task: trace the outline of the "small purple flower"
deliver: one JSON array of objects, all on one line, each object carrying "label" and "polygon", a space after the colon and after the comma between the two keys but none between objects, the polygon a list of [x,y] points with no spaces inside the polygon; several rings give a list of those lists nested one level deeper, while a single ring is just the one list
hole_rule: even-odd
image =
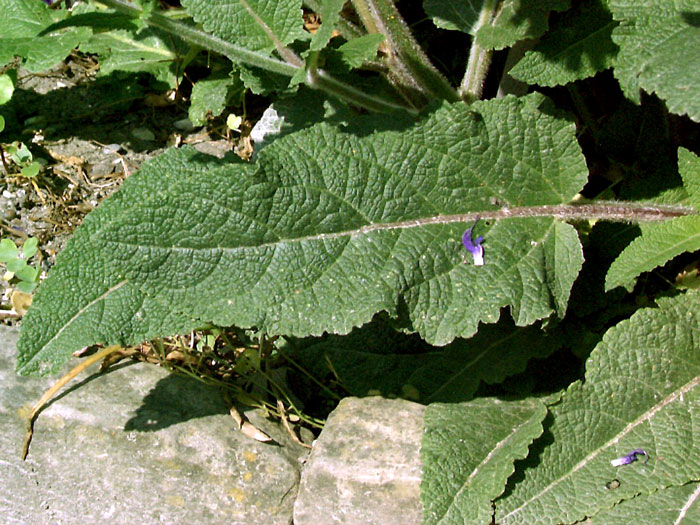
[{"label": "small purple flower", "polygon": [[472,254],[475,266],[479,266],[484,265],[484,250],[481,244],[483,240],[483,236],[478,236],[476,239],[472,240],[472,231],[479,220],[478,216],[473,225],[468,229],[465,232],[462,239],[463,244],[468,251]]},{"label": "small purple flower", "polygon": [[640,448],[641,449],[636,449],[626,455],[611,461],[611,464],[615,467],[632,463],[636,461],[639,454],[645,456],[645,465],[648,461],[649,457],[648,453],[644,450]]}]

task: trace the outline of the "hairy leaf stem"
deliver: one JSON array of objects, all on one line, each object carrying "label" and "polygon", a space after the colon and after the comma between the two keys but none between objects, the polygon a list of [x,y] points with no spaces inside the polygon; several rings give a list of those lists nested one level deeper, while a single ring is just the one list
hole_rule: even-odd
[{"label": "hairy leaf stem", "polygon": [[497,7],[497,0],[483,0],[482,8],[474,31],[465,75],[458,91],[459,95],[465,102],[470,103],[480,99],[482,95],[485,79],[491,62],[492,50],[483,48],[478,44],[476,36],[478,29],[489,24],[495,15]]},{"label": "hairy leaf stem", "polygon": [[378,33],[384,35],[386,39],[383,45],[389,67],[388,77],[406,99],[416,107],[422,107],[429,98],[436,98],[456,102],[459,98],[456,91],[432,64],[413,37],[409,28],[396,8],[392,0],[352,0],[355,10],[369,33]]}]

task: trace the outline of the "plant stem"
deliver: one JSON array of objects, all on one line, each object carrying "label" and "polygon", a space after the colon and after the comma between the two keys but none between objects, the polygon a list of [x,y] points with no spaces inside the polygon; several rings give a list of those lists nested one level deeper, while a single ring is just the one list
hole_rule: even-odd
[{"label": "plant stem", "polygon": [[[157,13],[152,13],[145,18],[145,22],[152,27],[156,27],[176,36],[188,43],[226,56],[234,62],[256,67],[291,78],[304,66],[300,63],[290,63],[237,46],[229,42],[191,26]],[[322,70],[318,70],[306,75],[305,83],[312,88],[321,90],[348,103],[376,112],[390,112],[399,110],[415,112],[405,106],[363,92],[350,85],[333,78]],[[100,0],[100,2],[124,14],[135,17],[141,16],[142,11],[129,2],[122,0]]]},{"label": "plant stem", "polygon": [[406,99],[416,107],[420,107],[426,103],[427,99],[434,98],[457,102],[459,98],[455,90],[431,63],[411,34],[410,30],[391,0],[351,0],[368,33],[377,33],[385,36],[384,48],[389,66],[389,78]]},{"label": "plant stem", "polygon": [[483,4],[474,32],[472,40],[466,72],[458,91],[461,98],[467,103],[471,103],[481,98],[482,93],[485,80],[490,65],[492,54],[492,50],[482,48],[477,42],[476,34],[479,28],[489,24],[495,14],[497,4],[497,0],[483,0]]}]

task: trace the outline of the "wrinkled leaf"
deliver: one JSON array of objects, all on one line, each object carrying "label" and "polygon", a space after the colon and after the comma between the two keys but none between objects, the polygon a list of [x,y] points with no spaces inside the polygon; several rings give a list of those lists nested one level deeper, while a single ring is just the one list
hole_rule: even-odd
[{"label": "wrinkled leaf", "polygon": [[544,36],[534,49],[528,52],[509,72],[511,76],[524,82],[546,86],[561,85],[589,77],[612,66],[612,60],[617,51],[617,47],[611,40],[611,33],[616,24],[611,15],[599,2],[584,2],[577,8],[563,15],[556,26]]},{"label": "wrinkled leaf", "polygon": [[626,285],[642,273],[650,271],[683,253],[700,250],[700,216],[688,216],[675,218],[664,223],[644,225],[642,229],[642,235],[630,243],[611,266],[607,274],[605,286],[606,291],[616,287]]},{"label": "wrinkled leaf", "polygon": [[191,102],[188,114],[190,121],[196,126],[204,125],[206,122],[207,115],[218,116],[222,113],[230,99],[236,92],[240,93],[242,90],[242,84],[240,80],[236,80],[227,75],[220,74],[196,81],[192,89]]},{"label": "wrinkled leaf", "polygon": [[384,35],[378,34],[371,34],[351,40],[338,48],[341,58],[350,68],[360,67],[365,60],[371,60],[376,58],[378,48],[380,44],[384,39]]},{"label": "wrinkled leaf", "polygon": [[45,29],[67,16],[68,12],[64,10],[50,9],[42,2],[34,0],[0,0],[0,65],[4,65],[17,55],[24,59],[23,67],[31,72],[39,72],[50,68],[65,58],[77,45],[90,37],[92,31],[86,27],[52,31],[46,34],[41,34]]},{"label": "wrinkled leaf", "polygon": [[696,210],[700,211],[700,158],[685,148],[678,148],[678,168],[683,181],[684,188],[688,194],[690,203]]},{"label": "wrinkled leaf", "polygon": [[421,485],[421,500],[423,504],[423,524],[491,523],[492,510],[491,502],[502,494],[509,476],[513,473],[515,460],[527,456],[529,444],[542,434],[542,422],[548,411],[543,403],[535,399],[519,401],[504,401],[493,398],[479,398],[466,403],[454,404],[435,403],[427,407],[424,420],[424,434],[421,445],[422,476]]},{"label": "wrinkled leaf", "polygon": [[124,30],[114,30],[94,35],[88,42],[81,44],[80,48],[83,52],[99,54],[100,75],[108,75],[116,70],[138,72],[145,72],[153,74],[155,78],[166,83],[173,89],[177,84],[177,73],[176,69],[179,47],[180,52],[185,53],[185,47],[176,39],[156,29],[145,28],[136,32]]},{"label": "wrinkled leaf", "polygon": [[[540,37],[548,28],[548,19],[551,11],[564,11],[570,7],[570,0],[505,0],[499,3],[495,16],[490,23],[479,28],[476,34],[477,43],[484,48],[499,50],[512,45],[519,40]],[[484,3],[478,1],[476,5]]]},{"label": "wrinkled leaf", "polygon": [[[700,441],[700,352],[697,342],[700,331],[700,293],[687,293],[676,297],[659,299],[656,307],[641,310],[609,330],[587,360],[585,381],[575,383],[567,389],[560,403],[551,407],[543,439],[532,444],[530,458],[523,463],[502,498],[496,502],[496,522],[504,525],[512,523],[571,523],[612,507],[621,501],[641,495],[646,496],[667,487],[681,485],[700,477],[700,462],[697,452]],[[644,449],[651,456],[647,465],[642,460],[615,468],[610,462],[639,448]],[[619,485],[612,491],[607,483],[617,479]]]},{"label": "wrinkled leaf", "polygon": [[477,28],[477,22],[480,10],[484,2],[480,0],[472,0],[457,2],[449,0],[423,0],[423,6],[426,13],[433,21],[437,27],[449,30],[458,30],[473,35]]},{"label": "wrinkled leaf", "polygon": [[511,320],[501,320],[498,324],[483,326],[476,335],[468,339],[459,339],[444,347],[435,347],[427,344],[415,334],[409,335],[398,332],[386,322],[376,320],[343,336],[330,336],[323,338],[310,338],[293,341],[291,352],[297,362],[317,378],[336,377],[350,395],[362,397],[379,391],[385,397],[399,396],[426,404],[434,402],[460,402],[470,400],[482,381],[491,384],[500,382],[505,378],[523,371],[529,359],[550,355],[561,343],[560,338],[543,334],[540,327],[515,328]]},{"label": "wrinkled leaf", "polygon": [[[660,224],[641,225],[642,235],[631,242],[613,263],[607,273],[605,286],[608,291],[617,286],[627,285],[643,272],[648,272],[685,252],[700,250],[700,215],[675,218]],[[688,150],[680,148],[678,153],[679,157],[679,168],[690,202],[697,207],[700,203],[700,159]]]},{"label": "wrinkled leaf", "polygon": [[670,111],[679,114],[686,114],[696,121],[700,121],[700,29],[697,0],[678,0],[671,2],[667,0],[609,0],[609,6],[615,20],[621,24],[613,30],[612,39],[621,49],[615,60],[614,73],[627,97],[636,102],[640,101],[640,90],[655,93],[665,101]]},{"label": "wrinkled leaf", "polygon": [[[670,524],[689,525],[700,522],[700,482],[692,482],[682,486],[668,487],[645,496],[641,496],[623,501],[614,507],[600,512],[588,519],[585,523],[592,525],[628,525],[634,523],[642,523],[646,525],[666,525]],[[608,490],[616,490],[615,480],[611,480]]]},{"label": "wrinkled leaf", "polygon": [[327,0],[322,2],[319,14],[321,17],[321,25],[316,31],[312,38],[310,46],[310,50],[314,51],[318,51],[324,48],[330,40],[334,29],[340,17],[340,12],[346,0]]},{"label": "wrinkled leaf", "polygon": [[[87,218],[61,256],[50,278],[41,286],[19,342],[21,372],[36,370],[39,362],[75,351],[75,338],[100,340],[137,340],[144,330],[131,330],[130,311],[116,306],[113,296],[158,303],[174,318],[265,329],[268,333],[304,336],[325,332],[346,333],[384,310],[395,316],[401,306],[414,328],[430,343],[443,344],[475,334],[479,322],[496,323],[502,307],[509,306],[516,325],[523,326],[554,313],[563,317],[569,292],[582,263],[581,246],[574,228],[549,217],[515,218],[480,224],[475,233],[485,236],[486,265],[477,267],[467,261],[460,237],[474,219],[460,214],[515,207],[568,202],[583,186],[587,173],[571,122],[552,116],[546,99],[535,95],[518,99],[511,97],[467,106],[447,105],[405,131],[376,131],[387,119],[378,116],[361,122],[357,136],[324,123],[283,137],[260,151],[256,164],[219,162],[188,148],[170,151],[145,165],[139,175],[128,178],[118,193]],[[161,333],[158,319],[152,318],[148,328]],[[111,323],[118,316],[127,328]],[[141,312],[137,325],[146,323]]]},{"label": "wrinkled leaf", "polygon": [[190,15],[209,32],[225,40],[250,50],[271,52],[275,47],[271,34],[283,45],[287,45],[298,39],[304,39],[301,0],[226,0],[183,0],[182,4]]}]

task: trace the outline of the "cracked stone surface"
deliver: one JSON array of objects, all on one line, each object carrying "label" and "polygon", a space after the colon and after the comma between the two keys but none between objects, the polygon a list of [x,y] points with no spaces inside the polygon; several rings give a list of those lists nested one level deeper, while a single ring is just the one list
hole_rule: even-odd
[{"label": "cracked stone surface", "polygon": [[114,524],[199,523],[313,525],[337,524],[366,525],[409,525],[421,523],[420,484],[420,446],[425,407],[408,401],[377,397],[347,398],[332,412],[310,455],[279,426],[256,411],[245,412],[247,419],[274,439],[275,444],[257,442],[238,432],[219,391],[196,380],[171,374],[155,365],[123,361],[100,375],[89,369],[71,383],[38,415],[28,459],[20,460],[27,415],[36,401],[57,378],[19,377],[15,372],[17,330],[0,324],[0,522],[4,525],[109,523]]},{"label": "cracked stone surface", "polygon": [[27,415],[33,404],[57,378],[18,377],[14,371],[17,329],[0,326],[0,514],[3,524],[141,523],[242,523],[290,524],[305,449],[291,442],[284,429],[250,411],[245,415],[280,445],[259,443],[237,432],[219,391],[192,379],[170,374],[163,369],[143,363],[123,363],[102,374],[86,371],[40,413],[35,424],[33,441],[26,462],[20,459]]}]

